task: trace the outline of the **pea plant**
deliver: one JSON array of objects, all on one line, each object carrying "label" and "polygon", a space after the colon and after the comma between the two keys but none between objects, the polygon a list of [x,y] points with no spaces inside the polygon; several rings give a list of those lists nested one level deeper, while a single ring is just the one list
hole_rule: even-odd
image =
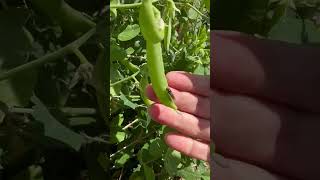
[{"label": "pea plant", "polygon": [[144,0],[139,2],[127,0],[122,1],[112,0],[110,6],[110,68],[110,140],[113,151],[110,156],[112,178],[147,179],[210,179],[209,165],[205,162],[190,158],[168,147],[163,140],[164,133],[172,130],[151,120],[147,112],[147,107],[153,103],[145,95],[145,87],[151,83],[160,102],[174,110],[178,109],[173,101],[172,95],[169,91],[165,73],[176,70],[189,72],[204,75],[209,75],[210,53],[210,38],[209,30],[210,22],[208,1],[197,0],[193,1],[185,0],[181,1],[165,0]]},{"label": "pea plant", "polygon": [[108,114],[106,110],[109,108],[107,81],[109,76],[107,63],[109,46],[108,17],[107,2],[96,0],[91,1],[79,0],[0,0],[0,179],[23,180],[58,179],[62,180],[73,179],[97,179],[97,177],[107,179],[107,173],[100,164],[99,157],[108,152],[108,141],[103,137],[107,135]]}]

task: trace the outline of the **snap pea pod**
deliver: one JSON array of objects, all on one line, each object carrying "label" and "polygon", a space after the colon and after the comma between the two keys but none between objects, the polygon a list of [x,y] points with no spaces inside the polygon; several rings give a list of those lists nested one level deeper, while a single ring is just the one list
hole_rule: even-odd
[{"label": "snap pea pod", "polygon": [[165,50],[168,51],[169,51],[170,44],[171,40],[172,26],[172,22],[175,17],[175,11],[179,12],[180,14],[180,10],[178,8],[177,9],[173,0],[167,0],[166,17],[167,15],[167,25],[165,29],[164,46]]},{"label": "snap pea pod", "polygon": [[166,51],[170,51],[169,50],[171,39],[172,24],[170,23],[172,23],[172,19],[169,17],[168,21],[168,25],[165,30],[165,34],[164,45]]},{"label": "snap pea pod", "polygon": [[161,43],[153,43],[147,42],[147,62],[149,73],[150,78],[152,83],[152,86],[155,92],[161,103],[165,105],[174,109],[178,109],[177,108],[174,102],[169,89],[168,90],[168,85],[167,80],[165,76],[164,67],[162,56],[162,52]]},{"label": "snap pea pod", "polygon": [[142,34],[146,40],[155,43],[162,41],[164,37],[164,23],[161,17],[160,12],[157,8],[152,5],[152,1],[150,0],[143,0],[142,4],[140,8],[139,17],[139,22]]},{"label": "snap pea pod", "polygon": [[139,22],[141,30],[143,36],[146,41],[147,61],[148,70],[152,85],[154,90],[157,97],[161,103],[176,110],[177,108],[174,102],[168,86],[167,80],[165,76],[164,66],[162,56],[162,51],[161,42],[164,37],[164,24],[158,9],[152,5],[152,0],[143,0],[142,4],[140,8],[139,17]]}]

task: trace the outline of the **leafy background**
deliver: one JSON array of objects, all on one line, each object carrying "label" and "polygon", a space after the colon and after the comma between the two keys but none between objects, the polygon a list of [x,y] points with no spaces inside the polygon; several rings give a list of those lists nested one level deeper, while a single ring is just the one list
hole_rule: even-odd
[{"label": "leafy background", "polygon": [[[106,137],[108,133],[107,122],[107,109],[108,103],[106,83],[108,78],[107,67],[107,53],[109,48],[108,17],[107,2],[95,0],[66,0],[71,8],[59,20],[59,15],[49,16],[47,9],[35,5],[36,0],[0,0],[0,121],[0,179],[17,180],[68,179],[107,179],[108,175],[98,161],[98,157],[103,156],[108,157],[108,142]],[[67,19],[71,11],[79,18],[76,22],[74,17],[69,17],[76,27],[70,27],[62,21]],[[65,5],[63,0],[49,0],[46,8],[50,9],[51,4],[61,3]],[[25,70],[6,76],[6,72],[18,67]],[[91,38],[82,42],[83,36],[92,28],[97,29],[89,32]],[[82,46],[76,49],[78,45]],[[37,65],[29,65],[33,63]]]},{"label": "leafy background", "polygon": [[310,44],[315,45],[319,43],[320,39],[319,27],[320,23],[319,19],[320,8],[319,10],[320,0],[245,0],[241,1],[233,0],[225,0],[221,1],[217,0],[213,0],[212,6],[213,6],[212,22],[214,29],[239,31],[265,38],[284,41],[299,44]]},{"label": "leafy background", "polygon": [[[140,96],[139,86],[140,82],[145,76],[145,65],[146,61],[145,42],[140,31],[138,19],[138,8],[112,8],[114,5],[135,3],[137,1],[127,0],[121,1],[113,0],[111,3],[111,13],[110,17],[111,21],[111,50],[110,58],[111,62],[110,83],[110,98],[111,128],[110,133],[112,146],[111,161],[112,165],[111,172],[113,178],[130,179],[146,179],[150,180],[155,179],[210,179],[210,174],[208,164],[202,161],[195,160],[180,154],[168,148],[163,139],[163,134],[169,130],[163,126],[158,124],[151,120],[147,113],[147,108]],[[180,9],[181,13],[176,12],[176,17],[173,22],[173,28],[172,39],[169,51],[163,51],[163,56],[166,72],[177,70],[190,72],[203,75],[209,75],[210,51],[210,43],[209,29],[210,25],[209,14],[202,0],[188,0],[178,1],[175,2],[178,9]],[[161,11],[164,20],[164,11],[166,4],[166,0],[161,0],[153,4]]]}]

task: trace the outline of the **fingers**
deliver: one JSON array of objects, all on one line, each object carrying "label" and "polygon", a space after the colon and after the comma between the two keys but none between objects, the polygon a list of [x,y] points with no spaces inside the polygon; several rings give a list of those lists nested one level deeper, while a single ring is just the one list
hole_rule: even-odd
[{"label": "fingers", "polygon": [[[217,161],[219,161],[220,162],[213,162],[211,166],[212,166],[211,177],[212,179],[225,180],[257,180],[255,179],[264,180],[287,180],[289,179],[274,174],[256,166],[251,165],[240,161],[224,158],[217,154],[214,154],[214,157],[217,157]],[[224,161],[222,163],[228,165],[223,167],[219,165],[221,163],[220,161]]]},{"label": "fingers", "polygon": [[178,90],[183,91],[202,96],[209,96],[210,91],[209,76],[197,75],[191,74],[186,72],[176,71],[171,71],[173,72],[169,72],[166,76],[167,77],[169,86],[173,88]]},{"label": "fingers", "polygon": [[[176,90],[177,89],[170,88],[174,97],[174,100],[179,110],[205,119],[210,119],[210,103],[209,98],[203,97],[205,96],[200,96],[193,94],[189,92],[185,92]],[[157,99],[155,94],[151,86],[147,86],[147,95],[152,101],[159,102]]]},{"label": "fingers", "polygon": [[166,125],[177,130],[178,131],[183,134],[186,135],[209,142],[210,140],[210,123],[208,120],[202,119],[184,112],[180,112],[178,113],[165,106],[161,104],[155,103],[150,107],[149,112],[149,113],[153,120],[154,120],[161,124]]},{"label": "fingers", "polygon": [[254,38],[240,33],[217,31],[212,33],[212,37],[214,51],[213,60],[211,64],[212,75],[211,80],[211,86],[215,88],[222,89],[233,92],[253,95],[263,97],[275,101],[291,105],[300,108],[308,109],[318,112],[320,111],[320,84],[314,82],[320,80],[320,71],[318,70],[320,65],[320,53],[319,48],[313,47],[302,47],[295,45],[273,41]]},{"label": "fingers", "polygon": [[186,155],[191,157],[209,162],[210,158],[210,149],[209,145],[200,141],[195,140],[191,138],[184,136],[180,134],[174,133],[168,133],[167,135],[166,133],[165,139],[166,143],[172,148]]},{"label": "fingers", "polygon": [[220,91],[214,91],[214,99],[211,112],[213,112],[212,131],[213,133],[212,138],[215,143],[217,152],[221,153],[240,160],[257,164],[271,170],[280,172],[284,174],[289,174],[298,179],[313,179],[318,176],[317,164],[320,160],[320,144],[313,141],[314,137],[319,137],[320,119],[319,114],[307,114],[303,112],[294,111],[287,107],[272,104],[268,102],[250,97],[227,93],[223,93]]}]

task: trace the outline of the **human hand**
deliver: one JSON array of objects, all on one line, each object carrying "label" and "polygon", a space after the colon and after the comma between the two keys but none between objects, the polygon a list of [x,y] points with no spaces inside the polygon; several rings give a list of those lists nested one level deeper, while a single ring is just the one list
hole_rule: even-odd
[{"label": "human hand", "polygon": [[[204,76],[194,75],[184,72],[171,72],[167,74],[168,84],[175,98],[175,102],[178,108],[178,113],[170,108],[158,103],[153,104],[149,109],[149,113],[153,120],[154,120],[161,124],[166,125],[177,130],[177,132],[170,132],[165,135],[165,142],[172,148],[188,156],[207,161],[210,161],[210,148],[209,144],[210,140],[210,104],[209,97],[210,89],[209,76]],[[156,96],[151,86],[147,86],[147,96],[153,101],[157,102]]]},{"label": "human hand", "polygon": [[320,133],[320,81],[320,53],[319,48],[294,45],[276,41],[258,39],[234,32],[215,31],[211,33],[213,52],[211,87],[213,91],[212,107],[211,112],[213,126],[211,137],[216,144],[217,158],[226,168],[214,163],[214,171],[210,173],[215,180],[270,180],[295,179],[319,179],[320,145],[318,138]]}]

